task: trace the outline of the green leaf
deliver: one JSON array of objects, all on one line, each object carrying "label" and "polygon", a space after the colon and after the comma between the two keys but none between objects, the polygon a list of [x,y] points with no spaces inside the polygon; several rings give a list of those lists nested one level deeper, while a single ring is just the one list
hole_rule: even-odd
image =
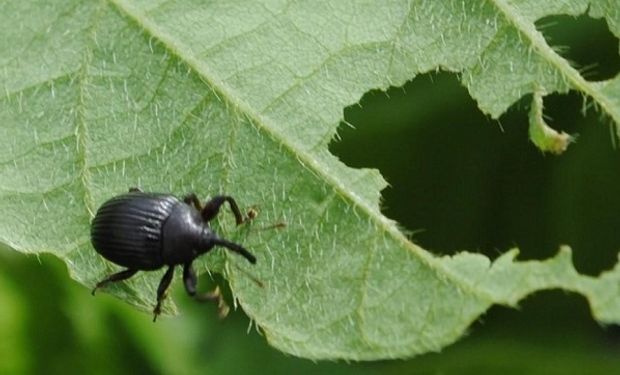
[{"label": "green leaf", "polygon": [[[233,195],[246,210],[255,206],[260,216],[249,226],[234,228],[231,216],[219,215],[217,230],[249,247],[259,258],[255,268],[233,255],[214,253],[202,259],[201,267],[224,272],[240,305],[259,326],[271,344],[288,353],[311,358],[375,359],[405,357],[439,349],[455,341],[492,304],[516,305],[521,298],[537,290],[559,287],[588,297],[594,317],[602,323],[620,323],[620,266],[595,278],[577,274],[571,263],[568,247],[547,261],[515,262],[516,250],[492,262],[482,255],[462,253],[452,257],[436,257],[409,241],[396,224],[381,214],[378,201],[385,182],[376,170],[348,168],[329,153],[326,147],[341,120],[343,107],[355,103],[369,89],[401,85],[417,74],[440,68],[458,72],[482,110],[497,118],[516,100],[535,91],[549,93],[579,90],[616,124],[620,122],[620,85],[617,77],[607,82],[588,82],[544,40],[533,23],[542,16],[559,13],[580,14],[588,10],[593,17],[605,17],[614,35],[620,35],[619,13],[611,0],[531,2],[396,1],[266,2],[137,1],[123,0],[93,1],[64,0],[51,2],[9,1],[0,2],[0,87],[4,89],[0,112],[0,241],[22,253],[51,252],[65,261],[73,278],[90,287],[116,268],[96,255],[89,242],[89,222],[101,202],[132,187],[183,194],[194,190],[202,197],[224,192]],[[150,311],[160,273],[154,272],[108,289],[128,302]],[[249,270],[267,285],[259,289],[242,270]],[[284,230],[259,230],[279,221],[288,224]]]},{"label": "green leaf", "polygon": [[537,91],[534,92],[530,111],[530,119],[529,136],[533,143],[542,151],[557,154],[563,153],[571,142],[574,142],[574,138],[564,132],[559,132],[548,126],[543,117],[543,100],[544,92]]}]

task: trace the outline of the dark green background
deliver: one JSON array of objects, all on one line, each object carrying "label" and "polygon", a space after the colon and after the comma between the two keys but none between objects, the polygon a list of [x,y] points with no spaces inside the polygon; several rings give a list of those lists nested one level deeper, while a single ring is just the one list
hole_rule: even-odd
[{"label": "dark green background", "polygon": [[[392,186],[384,191],[384,212],[413,233],[413,241],[438,254],[450,254],[460,250],[480,251],[494,258],[514,245],[521,249],[520,259],[542,259],[554,255],[561,243],[572,246],[577,270],[593,275],[613,266],[620,248],[620,172],[620,150],[615,146],[608,122],[591,110],[582,116],[583,97],[575,94],[557,95],[544,99],[551,126],[580,136],[562,157],[541,154],[527,139],[528,97],[513,106],[498,122],[483,116],[453,73],[433,73],[419,76],[402,88],[367,94],[359,104],[345,110],[345,118],[356,130],[343,125],[339,131],[342,140],[333,142],[329,148],[350,166],[379,168]],[[63,264],[52,256],[30,257],[0,248],[0,373],[93,374],[128,373],[196,373],[237,374],[261,372],[275,374],[496,374],[620,374],[620,330],[616,327],[601,327],[593,321],[584,298],[559,291],[543,291],[524,300],[518,310],[496,306],[473,325],[468,335],[439,354],[429,354],[408,360],[355,363],[313,362],[288,356],[271,349],[254,329],[247,333],[248,319],[238,310],[223,322],[217,321],[214,306],[196,304],[185,297],[177,282],[174,290],[183,315],[152,324],[149,317],[102,293],[93,299],[88,290],[70,279]],[[609,32],[604,22],[584,18],[554,17],[538,22],[552,44],[570,46],[561,52],[585,70],[584,75],[592,81],[613,77],[620,69],[618,42]]]}]

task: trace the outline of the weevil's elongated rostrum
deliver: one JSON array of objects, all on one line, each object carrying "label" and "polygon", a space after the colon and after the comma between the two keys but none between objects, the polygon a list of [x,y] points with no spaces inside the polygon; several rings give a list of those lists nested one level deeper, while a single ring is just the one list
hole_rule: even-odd
[{"label": "weevil's elongated rostrum", "polygon": [[148,271],[168,267],[157,289],[157,302],[153,311],[154,321],[161,312],[161,305],[172,279],[175,267],[179,265],[183,265],[183,277],[185,288],[188,294],[198,300],[217,300],[220,308],[220,316],[224,316],[228,310],[217,287],[212,293],[196,294],[197,277],[192,267],[193,260],[217,246],[224,247],[245,257],[253,265],[257,260],[250,252],[240,245],[219,237],[212,231],[208,224],[218,213],[222,203],[228,202],[236,219],[237,226],[244,221],[240,211],[234,199],[229,196],[217,196],[207,202],[203,207],[195,194],[189,194],[181,200],[169,194],[146,193],[134,188],[127,193],[108,200],[99,208],[91,224],[91,241],[96,251],[110,261],[127,268],[123,271],[110,275],[96,285],[92,292],[111,283],[128,279],[140,271]]}]

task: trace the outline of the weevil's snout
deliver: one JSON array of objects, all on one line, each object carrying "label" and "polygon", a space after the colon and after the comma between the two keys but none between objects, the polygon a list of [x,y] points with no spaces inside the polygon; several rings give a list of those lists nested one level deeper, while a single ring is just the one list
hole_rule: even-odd
[{"label": "weevil's snout", "polygon": [[247,259],[250,263],[255,264],[256,262],[256,257],[241,245],[235,243],[219,237],[211,230],[207,227],[203,228],[200,250],[201,248],[201,253],[205,253],[212,249],[215,246],[221,246],[226,248],[232,251],[237,253]]},{"label": "weevil's snout", "polygon": [[222,246],[239,254],[246,258],[250,263],[255,264],[256,262],[256,257],[252,254],[246,249],[240,245],[220,238],[215,238],[215,244],[221,246]]}]

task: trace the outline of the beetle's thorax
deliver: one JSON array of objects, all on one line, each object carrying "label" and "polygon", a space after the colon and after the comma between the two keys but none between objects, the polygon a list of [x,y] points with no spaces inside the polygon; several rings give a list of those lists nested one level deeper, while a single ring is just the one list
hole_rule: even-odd
[{"label": "beetle's thorax", "polygon": [[180,201],[173,209],[163,226],[162,232],[163,236],[162,249],[162,258],[164,263],[169,265],[184,264],[194,259],[203,252],[201,248],[203,235],[206,226],[199,212],[194,208]]}]

